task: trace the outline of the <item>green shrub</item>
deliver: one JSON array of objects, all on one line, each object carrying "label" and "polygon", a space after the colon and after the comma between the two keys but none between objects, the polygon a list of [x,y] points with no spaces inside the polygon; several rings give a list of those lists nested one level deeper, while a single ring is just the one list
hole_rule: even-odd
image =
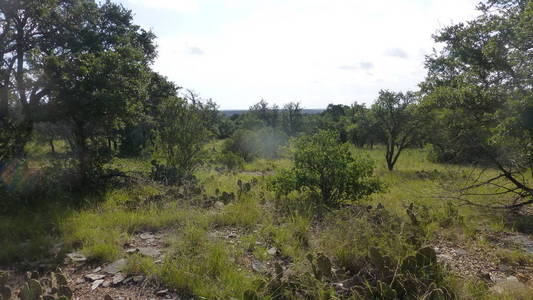
[{"label": "green shrub", "polygon": [[[202,147],[208,140],[212,133],[210,127],[206,118],[206,114],[210,112],[211,107],[198,101],[190,103],[183,99],[174,97],[164,100],[158,108],[159,112],[155,134],[155,144],[156,148],[155,159],[153,163],[154,167],[165,177],[173,183],[179,182],[183,177],[191,176],[196,169],[204,162],[205,156],[205,151]],[[152,177],[158,178],[158,173]]]},{"label": "green shrub", "polygon": [[309,136],[303,136],[296,140],[293,153],[294,161],[294,167],[289,170],[283,170],[273,177],[270,183],[271,187],[280,195],[286,195],[292,191],[298,191],[309,192],[318,206],[337,207],[344,202],[352,202],[381,190],[383,186],[373,175],[374,164],[371,160],[352,155],[347,144],[339,144],[339,139],[337,134],[327,131],[320,131],[319,133]]},{"label": "green shrub", "polygon": [[268,127],[264,127],[255,131],[243,129],[235,131],[232,137],[227,140],[224,146],[225,150],[230,151],[242,157],[244,160],[249,161],[259,157],[264,158],[275,158],[280,156],[282,147],[286,145],[288,141],[287,135],[279,129]]},{"label": "green shrub", "polygon": [[232,152],[228,151],[224,151],[218,155],[217,160],[230,170],[232,171],[239,170],[243,168],[245,162],[243,158],[240,156]]}]

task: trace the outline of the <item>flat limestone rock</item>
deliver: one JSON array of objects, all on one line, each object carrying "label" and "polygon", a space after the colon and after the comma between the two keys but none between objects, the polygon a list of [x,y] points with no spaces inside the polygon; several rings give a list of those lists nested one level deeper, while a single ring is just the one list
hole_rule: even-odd
[{"label": "flat limestone rock", "polygon": [[91,290],[95,290],[96,289],[103,283],[105,282],[103,281],[105,280],[102,279],[94,281],[92,285],[91,286]]},{"label": "flat limestone rock", "polygon": [[499,294],[510,293],[512,294],[517,293],[517,294],[524,293],[527,291],[531,291],[526,285],[520,282],[517,278],[513,276],[510,276],[505,279],[498,282],[491,288],[491,292],[492,291]]},{"label": "flat limestone rock", "polygon": [[140,250],[137,248],[130,248],[126,250],[126,253],[129,254],[133,254],[138,252]]},{"label": "flat limestone rock", "polygon": [[84,262],[88,259],[85,256],[78,252],[75,252],[67,254],[67,256],[72,262],[79,263]]},{"label": "flat limestone rock", "polygon": [[117,285],[124,281],[126,278],[123,274],[119,272],[120,273],[115,274],[112,279],[112,283],[113,285]]},{"label": "flat limestone rock", "polygon": [[150,257],[154,258],[160,256],[161,254],[160,250],[157,249],[152,247],[140,247],[142,248],[138,248],[138,250],[141,255]]},{"label": "flat limestone rock", "polygon": [[140,236],[141,239],[146,240],[150,239],[154,239],[155,237],[152,233],[146,232],[147,233],[142,233]]},{"label": "flat limestone rock", "polygon": [[257,272],[261,273],[265,271],[265,267],[264,267],[263,263],[258,260],[255,260],[255,258],[252,262],[252,269]]},{"label": "flat limestone rock", "polygon": [[120,259],[110,264],[103,269],[104,272],[112,275],[116,274],[122,270],[126,265],[127,264],[127,260],[123,258],[124,259]]}]

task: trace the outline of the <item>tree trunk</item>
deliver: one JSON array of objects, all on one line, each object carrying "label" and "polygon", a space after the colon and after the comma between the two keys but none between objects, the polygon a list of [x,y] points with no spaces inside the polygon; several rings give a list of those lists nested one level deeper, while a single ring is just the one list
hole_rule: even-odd
[{"label": "tree trunk", "polygon": [[8,104],[9,98],[9,90],[8,83],[4,82],[0,88],[0,121],[6,120],[8,118],[9,110]]},{"label": "tree trunk", "polygon": [[89,167],[89,163],[88,150],[86,140],[87,140],[85,131],[84,126],[82,122],[77,122],[74,134],[75,134],[76,152],[79,162],[78,166],[79,168],[80,184],[83,184],[87,182],[87,175]]},{"label": "tree trunk", "polygon": [[56,154],[55,150],[54,141],[52,137],[49,141],[49,144],[51,148],[52,153],[55,154]]}]

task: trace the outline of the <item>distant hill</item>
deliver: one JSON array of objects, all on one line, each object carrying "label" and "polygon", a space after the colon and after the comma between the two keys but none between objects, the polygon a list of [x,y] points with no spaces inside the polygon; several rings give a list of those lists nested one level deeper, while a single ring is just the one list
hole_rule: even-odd
[{"label": "distant hill", "polygon": [[[231,116],[236,114],[239,115],[245,113],[249,111],[247,109],[245,110],[220,110],[220,112],[227,116]],[[322,112],[326,109],[304,109],[302,110],[304,114],[317,114]]]}]

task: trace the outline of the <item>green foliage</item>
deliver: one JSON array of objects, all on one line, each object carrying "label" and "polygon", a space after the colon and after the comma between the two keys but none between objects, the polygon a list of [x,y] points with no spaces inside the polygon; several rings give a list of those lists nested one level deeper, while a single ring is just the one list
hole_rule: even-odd
[{"label": "green foliage", "polygon": [[6,164],[11,159],[19,155],[21,150],[21,144],[23,144],[21,140],[23,133],[21,130],[20,125],[18,125],[12,120],[5,118],[4,119],[0,118],[0,168]]},{"label": "green foliage", "polygon": [[[108,2],[99,5],[75,6],[73,13],[78,17],[83,14],[86,20],[71,28],[62,36],[54,37],[65,42],[63,51],[58,51],[44,59],[43,71],[48,79],[46,89],[50,95],[50,100],[47,104],[50,108],[52,120],[64,122],[70,126],[72,150],[78,159],[80,183],[95,181],[99,176],[98,171],[104,162],[109,160],[110,149],[102,145],[104,140],[113,136],[115,132],[123,126],[124,122],[136,113],[141,101],[146,95],[147,84],[150,74],[148,65],[154,57],[155,51],[153,44],[154,35],[141,29],[131,23],[132,14],[121,6]],[[62,14],[56,22],[68,22]]]},{"label": "green foliage", "polygon": [[236,131],[233,136],[226,141],[224,147],[226,151],[230,151],[237,154],[247,161],[250,161],[256,158],[275,158],[280,156],[281,152],[281,147],[287,144],[288,138],[281,130],[269,127],[264,127],[255,131],[241,129]]},{"label": "green foliage", "polygon": [[[529,1],[489,1],[479,7],[480,15],[470,22],[446,27],[435,36],[435,41],[444,44],[443,50],[427,58],[428,76],[421,86],[426,96],[423,102],[423,108],[431,114],[432,126],[434,134],[431,140],[434,152],[434,157],[440,161],[478,163],[497,168],[505,181],[495,184],[519,196],[510,207],[517,207],[533,202],[531,188],[526,180],[514,174],[532,173],[533,159],[531,144],[533,133],[531,126],[531,117],[533,93],[531,89],[533,74],[531,54],[531,27],[533,27],[533,3]],[[502,189],[496,189],[493,193],[502,192]],[[478,187],[480,183],[471,183]]]},{"label": "green foliage", "polygon": [[166,99],[162,102],[158,109],[159,115],[157,121],[156,144],[156,157],[162,159],[161,165],[157,161],[153,163],[156,168],[155,179],[166,177],[169,184],[178,183],[183,179],[191,176],[193,171],[202,164],[205,158],[205,153],[203,147],[211,133],[209,124],[206,117],[214,108],[199,101],[189,103],[183,99],[174,97]]},{"label": "green foliage", "polygon": [[347,144],[339,145],[338,136],[332,132],[322,131],[311,136],[304,136],[297,139],[294,146],[294,167],[289,170],[283,170],[271,179],[271,187],[279,194],[287,194],[293,191],[309,192],[318,206],[337,207],[344,202],[354,202],[361,198],[382,190],[382,185],[376,178],[372,176],[374,167],[373,162],[368,159],[352,155]]},{"label": "green foliage", "polygon": [[223,152],[218,154],[217,161],[219,162],[226,167],[231,171],[241,170],[243,167],[245,162],[243,158],[243,157],[240,156],[233,152],[227,151],[223,151]]},{"label": "green foliage", "polygon": [[372,106],[372,111],[378,121],[378,125],[382,134],[381,139],[386,147],[386,152],[385,156],[388,168],[392,171],[402,151],[407,147],[412,145],[418,139],[420,123],[419,118],[415,113],[415,107],[417,99],[415,94],[411,92],[405,93],[396,93],[385,90],[380,90],[378,99]]}]

